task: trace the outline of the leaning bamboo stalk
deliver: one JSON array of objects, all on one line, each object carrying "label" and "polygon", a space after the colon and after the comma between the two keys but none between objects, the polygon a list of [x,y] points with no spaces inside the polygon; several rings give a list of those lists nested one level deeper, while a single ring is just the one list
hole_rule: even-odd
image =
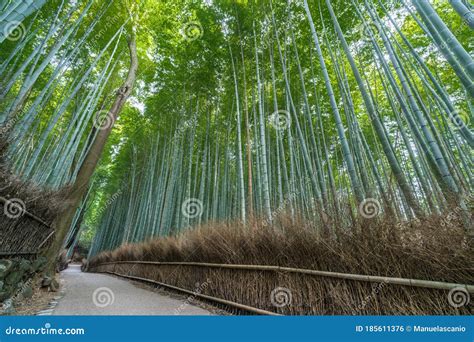
[{"label": "leaning bamboo stalk", "polygon": [[467,25],[472,29],[474,30],[474,13],[460,0],[449,0],[449,2],[453,8],[463,20],[465,23]]},{"label": "leaning bamboo stalk", "polygon": [[472,57],[466,49],[462,45],[454,35],[432,6],[429,1],[412,0],[412,2],[425,22],[429,22],[434,29],[432,34],[438,36],[441,38],[459,61],[462,67],[471,78],[474,78],[474,61]]},{"label": "leaning bamboo stalk", "polygon": [[54,266],[56,258],[60,250],[70,226],[73,220],[75,213],[89,186],[90,180],[96,168],[113,127],[121,112],[123,107],[131,94],[135,83],[138,67],[138,60],[135,36],[133,33],[128,40],[128,44],[130,55],[130,65],[127,76],[122,86],[117,92],[113,103],[106,117],[110,122],[105,129],[100,130],[91,146],[80,167],[73,185],[65,201],[67,205],[63,212],[57,218],[53,224],[56,229],[56,239],[46,254],[49,261],[48,269],[49,273],[54,273]]},{"label": "leaning bamboo stalk", "polygon": [[406,286],[445,290],[450,290],[459,287],[465,288],[470,293],[474,293],[474,285],[452,283],[426,280],[404,278],[353,274],[337,272],[322,271],[306,269],[266,265],[251,265],[229,264],[204,263],[194,262],[163,262],[141,261],[118,261],[102,263],[94,267],[115,264],[143,264],[163,266],[169,265],[172,266],[189,266],[204,267],[246,270],[267,271],[294,273],[350,280],[383,283]]}]

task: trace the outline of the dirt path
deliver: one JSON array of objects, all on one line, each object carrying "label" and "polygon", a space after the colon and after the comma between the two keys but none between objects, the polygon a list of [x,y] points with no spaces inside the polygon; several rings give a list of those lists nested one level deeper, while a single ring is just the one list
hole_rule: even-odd
[{"label": "dirt path", "polygon": [[65,293],[64,297],[60,299],[58,304],[52,314],[55,315],[212,315],[209,311],[193,305],[183,300],[173,298],[140,288],[126,281],[111,276],[91,273],[82,273],[79,265],[70,265],[69,268],[61,273]]}]

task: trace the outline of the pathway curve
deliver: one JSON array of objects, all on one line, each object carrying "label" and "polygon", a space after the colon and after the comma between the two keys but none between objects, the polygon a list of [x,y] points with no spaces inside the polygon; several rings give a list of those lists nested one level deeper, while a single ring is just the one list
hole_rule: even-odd
[{"label": "pathway curve", "polygon": [[177,299],[138,287],[128,281],[107,275],[92,273],[83,273],[80,269],[80,265],[71,265],[61,273],[65,295],[59,301],[52,314],[55,315],[212,315],[209,311],[193,305],[184,300]]}]

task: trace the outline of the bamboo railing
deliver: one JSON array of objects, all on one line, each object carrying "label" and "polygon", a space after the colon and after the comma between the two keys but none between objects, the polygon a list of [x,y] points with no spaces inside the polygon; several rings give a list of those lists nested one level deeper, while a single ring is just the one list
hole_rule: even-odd
[{"label": "bamboo railing", "polygon": [[427,280],[413,279],[392,277],[365,275],[345,273],[324,271],[286,267],[265,265],[250,265],[228,264],[205,263],[193,262],[163,262],[141,261],[117,261],[102,263],[93,268],[104,265],[115,264],[142,264],[159,265],[192,266],[197,267],[220,268],[240,270],[269,271],[283,273],[293,273],[304,274],[314,276],[325,277],[358,281],[382,283],[413,287],[418,287],[442,290],[449,290],[460,287],[464,288],[470,293],[474,293],[474,285],[453,283]]}]

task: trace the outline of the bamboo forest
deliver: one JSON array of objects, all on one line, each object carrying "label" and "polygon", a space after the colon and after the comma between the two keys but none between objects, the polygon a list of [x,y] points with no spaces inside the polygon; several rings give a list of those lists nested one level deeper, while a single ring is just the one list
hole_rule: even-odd
[{"label": "bamboo forest", "polygon": [[[36,298],[58,292],[66,281],[66,294],[55,311],[64,314],[89,314],[68,303],[68,295],[80,296],[89,285],[78,283],[75,294],[68,293],[72,283],[86,279],[119,279],[124,282],[141,281],[194,294],[227,314],[340,315],[467,315],[474,313],[471,297],[474,292],[473,158],[474,74],[474,3],[464,0],[0,0],[0,282],[2,314],[31,314],[38,305]],[[119,303],[120,293],[112,291],[106,294]]]}]

